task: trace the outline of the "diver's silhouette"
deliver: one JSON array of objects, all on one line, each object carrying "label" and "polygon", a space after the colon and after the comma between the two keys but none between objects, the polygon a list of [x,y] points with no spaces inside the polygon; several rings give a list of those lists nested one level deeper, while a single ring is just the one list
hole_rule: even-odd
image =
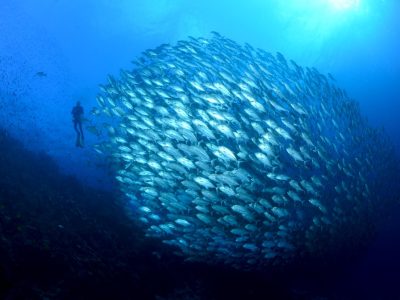
[{"label": "diver's silhouette", "polygon": [[76,143],[76,147],[83,147],[84,135],[83,136],[82,124],[84,111],[82,106],[81,106],[79,100],[73,108],[72,111],[73,118],[74,128],[77,134]]}]

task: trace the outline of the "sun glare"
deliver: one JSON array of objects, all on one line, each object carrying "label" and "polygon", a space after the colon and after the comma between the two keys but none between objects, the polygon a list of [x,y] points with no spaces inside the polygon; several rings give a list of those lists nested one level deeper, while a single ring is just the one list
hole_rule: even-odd
[{"label": "sun glare", "polygon": [[360,0],[329,0],[330,5],[335,9],[338,10],[346,10],[350,9],[355,8],[360,5]]}]

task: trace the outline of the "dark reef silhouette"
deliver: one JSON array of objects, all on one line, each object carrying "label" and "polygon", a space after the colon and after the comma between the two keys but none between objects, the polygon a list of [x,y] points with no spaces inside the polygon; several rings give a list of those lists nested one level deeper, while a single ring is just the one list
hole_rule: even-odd
[{"label": "dark reef silhouette", "polygon": [[242,272],[222,266],[211,266],[185,262],[173,255],[171,249],[155,240],[145,238],[142,232],[126,215],[122,204],[112,192],[99,191],[82,185],[75,178],[64,176],[50,157],[42,153],[31,153],[4,130],[0,131],[0,299],[217,299],[348,299],[327,297],[335,289],[336,279],[346,272],[342,267],[350,261],[346,255],[324,262],[302,261],[299,265],[264,273],[256,272]]}]

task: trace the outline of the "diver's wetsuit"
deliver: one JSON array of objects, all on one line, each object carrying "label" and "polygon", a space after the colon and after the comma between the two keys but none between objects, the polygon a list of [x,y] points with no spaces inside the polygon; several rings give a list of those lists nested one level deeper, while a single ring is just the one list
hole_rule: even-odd
[{"label": "diver's wetsuit", "polygon": [[76,145],[78,147],[83,147],[83,143],[84,137],[82,127],[82,118],[84,111],[83,112],[83,107],[78,104],[74,107],[73,106],[72,112],[73,118],[74,128],[77,134]]}]

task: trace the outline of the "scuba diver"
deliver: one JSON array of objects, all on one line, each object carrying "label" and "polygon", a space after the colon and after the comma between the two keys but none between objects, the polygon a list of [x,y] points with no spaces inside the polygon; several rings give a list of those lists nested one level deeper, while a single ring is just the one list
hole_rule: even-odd
[{"label": "scuba diver", "polygon": [[80,147],[83,148],[84,134],[83,136],[82,124],[84,111],[82,106],[80,105],[80,101],[77,101],[76,105],[73,107],[72,112],[73,118],[74,128],[77,134],[76,143],[76,147]]}]

